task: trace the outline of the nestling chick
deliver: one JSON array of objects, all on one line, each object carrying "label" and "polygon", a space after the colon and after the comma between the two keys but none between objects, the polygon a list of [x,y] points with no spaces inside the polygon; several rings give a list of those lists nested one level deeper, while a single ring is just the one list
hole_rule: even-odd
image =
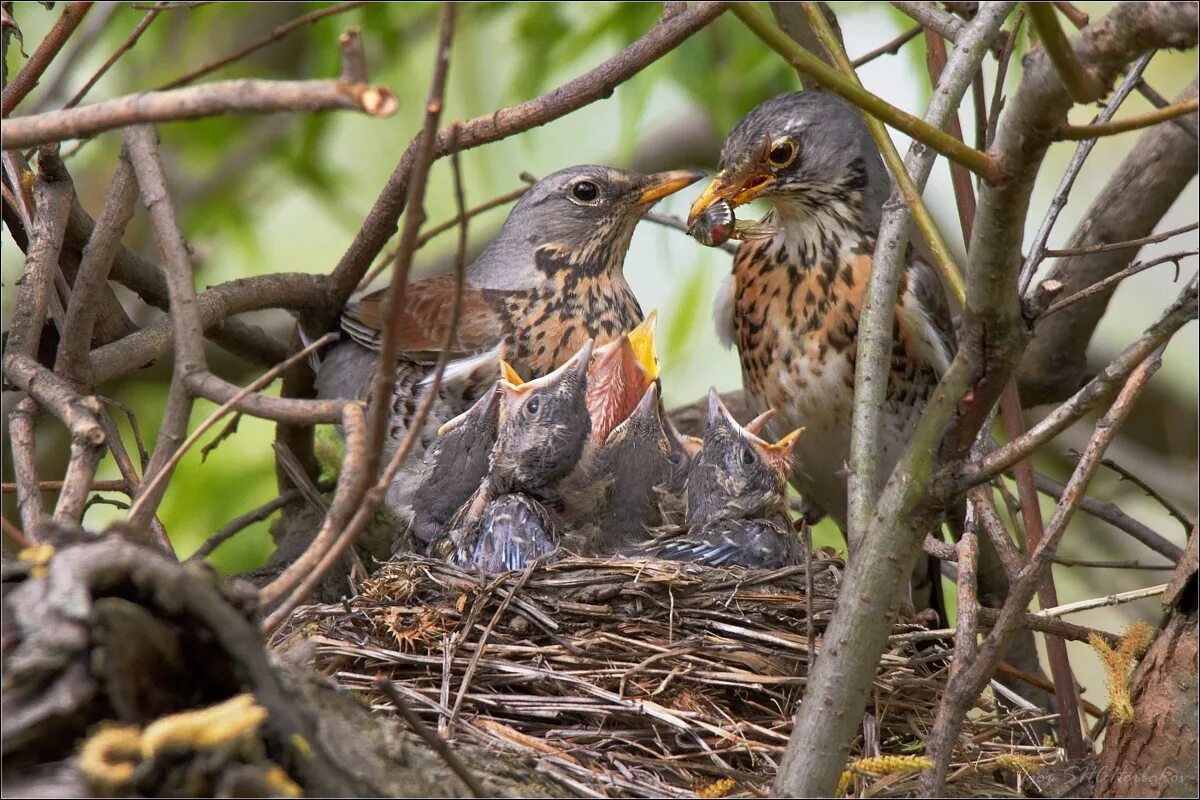
[{"label": "nestling chick", "polygon": [[[592,500],[590,505],[575,510],[571,522],[576,529],[566,543],[568,549],[591,555],[615,553],[646,537],[647,529],[661,523],[658,488],[670,482],[671,473],[671,448],[662,424],[657,384],[651,382],[633,412],[611,432],[604,442],[595,452],[587,469],[574,478],[579,494]],[[575,498],[565,487],[564,492],[569,512]]]},{"label": "nestling chick", "polygon": [[559,504],[559,483],[576,466],[590,433],[591,424],[586,405],[587,371],[593,347],[590,339],[570,360],[545,377],[517,385],[505,380],[499,381],[499,423],[487,478],[466,504],[456,514],[436,551],[453,562],[486,570],[517,569],[557,547],[557,529],[545,506]]},{"label": "nestling chick", "polygon": [[674,536],[665,536],[637,548],[636,552],[670,560],[698,561],[713,566],[737,565],[755,568],[775,568],[799,562],[802,557],[801,544],[792,531],[786,508],[786,481],[792,451],[802,430],[793,431],[774,445],[762,440],[755,431],[761,430],[770,414],[761,415],[744,428],[727,411],[714,389],[710,391],[709,414],[702,448],[691,468],[687,483],[686,530]]},{"label": "nestling chick", "polygon": [[494,385],[466,412],[445,423],[438,431],[438,435],[426,451],[420,471],[422,476],[412,496],[412,515],[409,529],[415,550],[424,554],[430,545],[443,531],[454,515],[470,498],[487,476],[491,454],[496,442],[499,403],[501,395],[498,385]]}]

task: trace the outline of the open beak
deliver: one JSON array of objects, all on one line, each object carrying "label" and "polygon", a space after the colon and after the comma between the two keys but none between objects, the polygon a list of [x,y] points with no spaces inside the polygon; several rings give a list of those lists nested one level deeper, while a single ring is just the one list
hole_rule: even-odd
[{"label": "open beak", "polygon": [[770,465],[781,473],[786,474],[790,468],[791,457],[798,439],[804,431],[803,426],[793,431],[774,444],[762,443],[760,448]]},{"label": "open beak", "polygon": [[732,208],[744,205],[759,196],[776,181],[773,176],[759,172],[753,172],[744,178],[730,175],[728,170],[718,173],[692,205],[689,213],[688,222],[689,226],[712,205],[724,199]]},{"label": "open beak", "polygon": [[657,319],[658,314],[657,309],[652,309],[642,322],[627,334],[631,346],[636,356],[636,360],[641,369],[645,374],[646,380],[653,381],[659,377],[659,365],[656,353],[655,343]]},{"label": "open beak", "polygon": [[703,173],[691,170],[678,170],[653,174],[646,176],[639,182],[637,189],[640,193],[636,199],[636,203],[641,206],[649,206],[661,199],[679,191],[704,177]]}]

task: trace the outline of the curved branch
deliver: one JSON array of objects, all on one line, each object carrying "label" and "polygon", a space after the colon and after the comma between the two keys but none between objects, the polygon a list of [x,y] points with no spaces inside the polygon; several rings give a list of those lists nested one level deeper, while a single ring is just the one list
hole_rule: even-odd
[{"label": "curved branch", "polygon": [[93,2],[72,2],[64,10],[62,14],[31,56],[3,90],[0,100],[0,115],[7,117],[11,112],[37,84],[40,78],[93,5]]},{"label": "curved branch", "polygon": [[[215,326],[230,322],[229,317],[246,312],[274,308],[305,310],[322,308],[328,300],[325,276],[302,273],[274,273],[270,274],[233,280],[208,289],[196,298],[200,328],[210,333]],[[168,353],[173,348],[175,319],[173,311],[137,332],[92,351],[91,364],[95,381],[98,385],[115,379]]]},{"label": "curved branch", "polygon": [[215,116],[229,112],[262,113],[343,109],[357,110],[376,117],[387,117],[395,112],[398,102],[393,94],[384,86],[346,83],[340,80],[308,81],[277,81],[247,79],[220,82],[164,92],[149,91],[75,108],[2,120],[0,124],[4,149],[19,149],[39,144],[87,137],[114,128]]}]

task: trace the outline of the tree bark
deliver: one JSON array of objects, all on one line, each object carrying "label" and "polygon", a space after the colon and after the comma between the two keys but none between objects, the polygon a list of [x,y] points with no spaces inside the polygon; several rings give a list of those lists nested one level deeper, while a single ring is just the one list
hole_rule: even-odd
[{"label": "tree bark", "polygon": [[1140,664],[1132,680],[1135,716],[1130,723],[1115,723],[1107,733],[1104,749],[1098,761],[1096,797],[1195,797],[1200,789],[1198,778],[1198,739],[1200,699],[1197,680],[1198,636],[1197,591],[1197,538],[1194,530],[1188,548],[1164,599],[1169,605],[1166,622]]}]

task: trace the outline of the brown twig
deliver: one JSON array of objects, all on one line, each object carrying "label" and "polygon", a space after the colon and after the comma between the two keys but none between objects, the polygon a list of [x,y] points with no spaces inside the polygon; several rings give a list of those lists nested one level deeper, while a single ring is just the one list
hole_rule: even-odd
[{"label": "brown twig", "polygon": [[267,35],[244,47],[228,55],[205,64],[157,87],[157,91],[164,91],[178,88],[238,61],[266,46],[282,39],[293,31],[306,25],[315,23],[327,17],[342,13],[364,5],[364,2],[343,2],[305,14],[278,26]]},{"label": "brown twig", "polygon": [[1135,559],[1114,561],[1079,559],[1057,556],[1053,559],[1053,563],[1066,566],[1100,569],[1125,569],[1148,570],[1162,570],[1169,571],[1175,569],[1176,564],[1145,564]]},{"label": "brown twig", "polygon": [[[88,491],[117,491],[129,494],[127,482],[122,479],[115,480],[94,480],[88,487]],[[44,480],[38,482],[37,487],[39,491],[58,491],[62,489],[64,482],[60,480]],[[9,494],[15,493],[18,489],[18,483],[2,482],[0,486],[0,493]]]},{"label": "brown twig", "polygon": [[19,401],[9,417],[9,442],[12,454],[12,464],[16,485],[18,510],[22,528],[28,538],[37,542],[37,533],[43,510],[42,500],[39,490],[36,453],[35,422],[38,409],[36,401],[30,396]]},{"label": "brown twig", "polygon": [[[1059,637],[1045,636],[1045,643],[1060,719],[1060,730],[1068,757],[1073,760],[1082,759],[1086,753],[1078,710],[1076,682],[1070,664],[1065,641]],[[1024,459],[1013,465],[1027,545],[1031,553],[1040,547],[1044,534],[1042,514],[1031,459]],[[1008,440],[1018,439],[1026,430],[1016,380],[1010,380],[1002,393],[1000,401],[1002,421]],[[1048,570],[1037,592],[1042,608],[1059,605],[1052,571]]]},{"label": "brown twig", "polygon": [[[404,221],[395,263],[384,304],[386,324],[381,334],[378,363],[374,374],[372,396],[377,400],[368,410],[368,428],[366,458],[366,474],[375,477],[379,472],[391,406],[385,399],[392,396],[396,379],[396,363],[399,353],[399,322],[405,299],[405,290],[420,229],[426,218],[423,203],[430,167],[437,154],[438,125],[444,104],[444,89],[448,70],[451,44],[457,15],[457,6],[449,2],[442,7],[434,72],[425,107],[424,125],[418,138],[406,201]],[[452,126],[451,130],[457,140],[459,128]]]},{"label": "brown twig", "polygon": [[0,124],[5,149],[29,147],[38,144],[82,138],[115,128],[199,118],[229,113],[267,113],[345,109],[362,111],[372,117],[388,117],[395,112],[398,102],[389,89],[380,85],[348,84],[338,80],[288,81],[245,79],[219,82],[164,92],[149,91],[71,109],[5,119]]},{"label": "brown twig", "polygon": [[[98,417],[106,435],[106,443],[123,478],[127,495],[131,498],[135,497],[142,481],[126,449],[118,428],[112,417],[105,408]],[[170,558],[177,559],[171,540],[159,517],[155,515],[150,521],[149,531],[151,542]],[[100,398],[102,402],[124,410],[127,415],[139,453],[141,468],[145,469],[149,461],[149,457],[144,448],[136,418],[130,409],[110,399]],[[131,530],[122,526],[121,531],[128,534]],[[132,531],[135,539],[138,532]]]},{"label": "brown twig", "polygon": [[434,750],[454,773],[459,777],[475,797],[486,797],[490,794],[474,775],[458,757],[445,741],[431,731],[409,707],[392,682],[380,676],[377,680],[378,686],[390,699],[394,707],[401,715],[410,728],[416,732],[426,744]]},{"label": "brown twig", "polygon": [[886,54],[894,55],[898,53],[901,47],[908,42],[920,35],[923,29],[919,24],[908,29],[893,39],[874,49],[852,60],[852,64],[856,69]]},{"label": "brown twig", "polygon": [[1017,10],[1011,30],[1003,47],[997,57],[997,71],[991,101],[989,105],[986,133],[984,144],[985,148],[990,150],[994,141],[999,122],[999,118],[1005,104],[1004,94],[1005,82],[1009,65],[1026,16],[1023,5]]},{"label": "brown twig", "polygon": [[65,7],[62,14],[34,52],[18,72],[4,88],[0,100],[0,114],[6,119],[12,111],[37,84],[40,78],[81,22],[93,4],[92,2],[72,2]]},{"label": "brown twig", "polygon": [[1040,318],[1045,318],[1087,298],[1104,291],[1112,285],[1132,276],[1156,266],[1166,263],[1173,263],[1178,274],[1179,264],[1181,259],[1200,254],[1200,251],[1193,250],[1168,254],[1145,263],[1135,263],[1064,298],[1055,301],[1040,314]]},{"label": "brown twig", "polygon": [[1058,132],[1058,139],[1077,141],[1109,136],[1150,127],[1194,112],[1200,109],[1200,99],[1192,98],[1151,112],[1121,120],[1111,122],[1086,125],[1063,125]]},{"label": "brown twig", "polygon": [[63,107],[69,109],[77,106],[96,84],[121,57],[135,46],[142,34],[163,10],[164,2],[159,2],[156,6],[148,11],[118,48],[114,52],[96,71]]},{"label": "brown twig", "polygon": [[54,370],[68,380],[79,385],[92,384],[89,353],[95,322],[100,309],[99,296],[107,286],[107,278],[127,225],[132,217],[137,193],[137,185],[126,153],[122,151],[117,168],[104,201],[91,237],[83,252],[73,285]]},{"label": "brown twig", "polygon": [[[464,150],[497,141],[558,119],[591,103],[610,96],[614,89],[674,49],[691,35],[711,22],[725,10],[725,3],[703,2],[658,23],[645,35],[597,67],[534,99],[460,123],[455,149]],[[332,272],[330,291],[332,308],[340,309],[358,285],[372,262],[392,236],[404,207],[418,145],[416,139],[410,144],[386,183],[359,232]],[[436,152],[438,156],[448,154],[450,129],[443,129],[438,135]],[[318,321],[322,327],[328,327],[333,321],[332,317]]]},{"label": "brown twig", "polygon": [[199,561],[204,559],[221,545],[246,528],[253,524],[267,519],[273,514],[290,503],[303,497],[301,491],[293,488],[285,491],[275,498],[259,507],[232,520],[216,532],[197,548],[195,552],[186,559],[186,561]]},{"label": "brown twig", "polygon": [[1195,230],[1200,226],[1200,222],[1194,222],[1187,225],[1160,233],[1125,241],[1114,242],[1076,248],[1056,249],[1048,248],[1044,251],[1044,255],[1049,258],[1087,255],[1120,251],[1138,248],[1148,244],[1160,243],[1176,236]]},{"label": "brown twig", "polygon": [[168,477],[190,447],[226,414],[236,407],[244,398],[258,392],[277,378],[285,369],[301,360],[322,347],[339,339],[339,333],[329,333],[291,356],[240,390],[216,409],[178,446],[160,469],[154,472],[152,477],[141,487],[133,507],[130,511],[130,516],[135,517],[141,510],[141,505],[146,499],[155,497],[158,485]]},{"label": "brown twig", "polygon": [[1123,480],[1127,480],[1143,491],[1146,496],[1154,500],[1173,517],[1183,525],[1185,534],[1189,534],[1196,524],[1194,520],[1189,520],[1186,514],[1181,509],[1152,487],[1149,483],[1115,461],[1111,459],[1103,459],[1101,465],[1117,473]]},{"label": "brown twig", "polygon": [[61,162],[51,154],[38,159],[43,169],[34,185],[35,201],[29,247],[11,319],[6,347],[7,352],[31,356],[36,352],[46,318],[55,273],[59,271],[59,262],[71,201],[71,183],[61,171]]}]

